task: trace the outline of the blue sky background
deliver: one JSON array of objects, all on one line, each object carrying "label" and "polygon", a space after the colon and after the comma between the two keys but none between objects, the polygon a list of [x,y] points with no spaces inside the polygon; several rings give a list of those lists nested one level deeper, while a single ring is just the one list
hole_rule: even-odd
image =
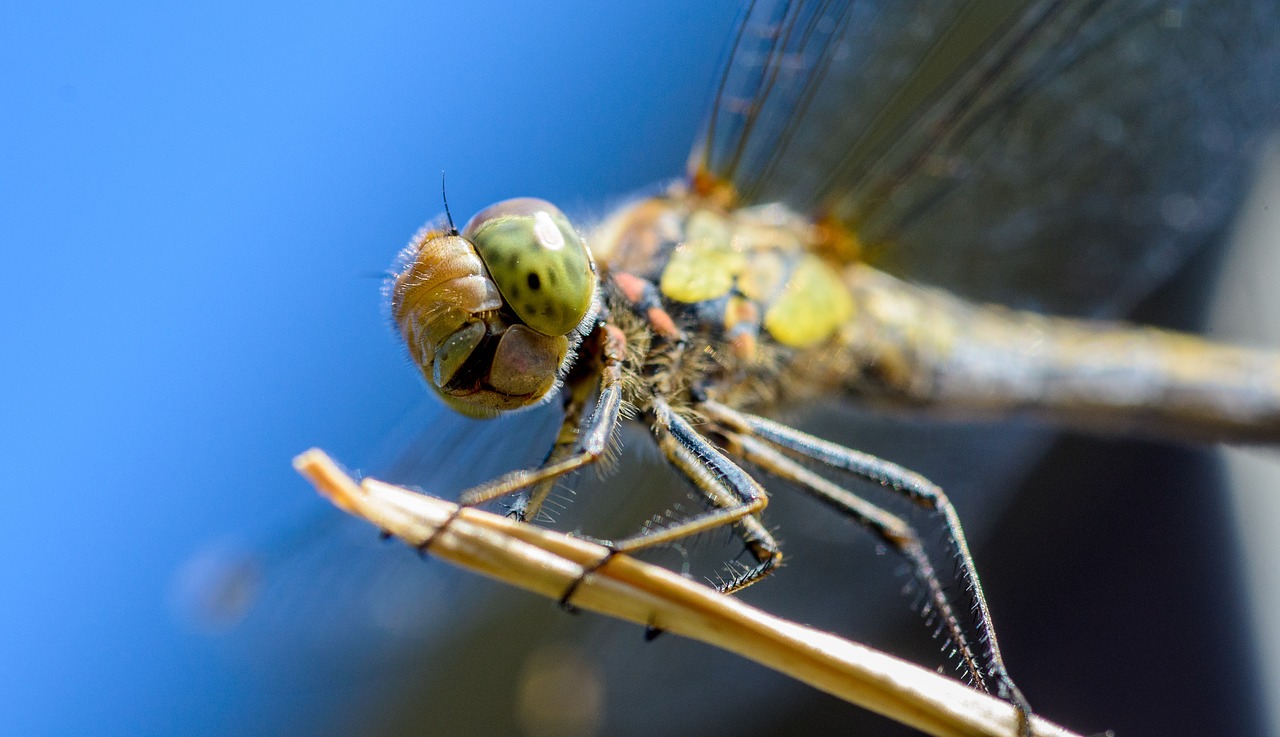
[{"label": "blue sky background", "polygon": [[10,735],[212,733],[259,723],[243,665],[221,640],[193,631],[171,604],[175,574],[203,545],[320,505],[287,463],[294,452],[318,444],[344,459],[365,459],[423,392],[383,320],[375,278],[416,228],[439,210],[440,171],[447,170],[452,209],[458,218],[507,196],[537,194],[575,211],[680,172],[737,2],[709,3],[309,3],[9,3],[0,8],[0,352],[4,408],[0,413],[0,465],[7,474],[0,528],[0,713]]}]

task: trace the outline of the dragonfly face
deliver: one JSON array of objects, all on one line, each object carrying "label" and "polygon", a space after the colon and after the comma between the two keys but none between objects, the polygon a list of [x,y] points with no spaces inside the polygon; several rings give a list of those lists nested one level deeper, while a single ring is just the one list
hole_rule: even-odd
[{"label": "dragonfly face", "polygon": [[564,214],[546,201],[526,198],[501,202],[477,214],[461,231],[428,227],[419,232],[400,256],[398,271],[387,285],[391,311],[412,357],[431,387],[450,406],[468,416],[485,417],[539,403],[550,396],[570,362],[570,354],[585,334],[596,299],[596,276],[590,253]]}]

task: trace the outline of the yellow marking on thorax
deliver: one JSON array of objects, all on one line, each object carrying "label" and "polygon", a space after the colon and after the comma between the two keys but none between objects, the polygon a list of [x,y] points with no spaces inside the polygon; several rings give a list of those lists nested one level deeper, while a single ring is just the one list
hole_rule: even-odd
[{"label": "yellow marking on thorax", "polygon": [[747,255],[732,242],[730,227],[723,217],[706,211],[699,211],[690,216],[687,222],[684,242],[674,250],[662,274],[659,286],[663,294],[677,301],[695,303],[724,296],[732,289],[737,278],[747,264]]},{"label": "yellow marking on thorax", "polygon": [[[706,208],[705,204],[671,196],[635,203],[627,213],[613,216],[596,234],[604,250],[622,268],[644,273],[643,260],[657,255],[657,244],[677,239],[680,244],[670,251],[658,277],[658,287],[665,298],[692,305],[736,293],[759,305],[760,325],[775,341],[789,348],[810,348],[832,337],[854,314],[854,301],[834,266],[815,251],[819,239],[831,237],[811,223],[776,205],[725,212]],[[745,318],[741,305],[728,305],[724,327],[731,328]],[[678,234],[672,232],[676,222],[684,223]]]},{"label": "yellow marking on thorax", "polygon": [[791,274],[780,296],[769,307],[764,316],[764,328],[779,342],[790,347],[801,348],[813,346],[831,337],[854,313],[854,303],[844,284],[831,266],[816,256],[807,253],[801,259]]}]

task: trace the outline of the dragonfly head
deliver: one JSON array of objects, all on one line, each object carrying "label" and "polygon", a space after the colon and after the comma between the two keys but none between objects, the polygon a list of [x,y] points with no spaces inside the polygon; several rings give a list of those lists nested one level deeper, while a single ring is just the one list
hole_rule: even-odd
[{"label": "dragonfly head", "polygon": [[523,198],[503,201],[476,214],[462,230],[429,226],[421,229],[401,255],[387,289],[393,317],[414,359],[430,386],[454,409],[473,417],[492,417],[501,412],[534,405],[551,396],[572,360],[572,350],[589,330],[597,303],[597,280],[592,256],[568,218],[550,203],[539,199]]}]

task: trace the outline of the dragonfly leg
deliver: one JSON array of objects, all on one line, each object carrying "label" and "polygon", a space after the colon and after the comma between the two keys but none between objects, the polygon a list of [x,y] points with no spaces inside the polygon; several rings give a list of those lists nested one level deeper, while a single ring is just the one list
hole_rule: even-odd
[{"label": "dragonfly leg", "polygon": [[598,401],[592,413],[579,427],[573,428],[576,438],[574,451],[558,458],[556,450],[570,431],[563,427],[547,460],[537,468],[512,471],[490,481],[463,491],[460,495],[457,510],[419,547],[424,553],[464,508],[477,505],[545,484],[549,485],[559,478],[597,462],[606,455],[610,441],[620,418],[622,402],[621,346],[615,343],[622,339],[610,333],[606,340]]},{"label": "dragonfly leg", "polygon": [[[594,387],[592,382],[581,381],[571,385],[567,384],[564,390],[564,416],[555,441],[541,465],[546,467],[567,459],[585,450],[582,441],[583,413],[588,403],[588,399]],[[548,516],[539,517],[542,507],[553,490],[559,477],[551,477],[513,493],[515,497],[507,511],[507,516],[520,521],[534,520],[545,522],[554,521]]]},{"label": "dragonfly leg", "polygon": [[[1007,672],[995,635],[993,622],[958,515],[943,491],[927,479],[896,464],[815,437],[770,420],[732,409],[711,400],[699,404],[699,408],[724,429],[729,440],[738,444],[744,458],[771,473],[790,480],[863,525],[907,558],[922,583],[978,687],[989,691],[988,681],[994,681],[997,694],[1018,708],[1020,733],[1029,734],[1030,710],[1028,703]],[[841,488],[776,452],[774,448],[882,485],[943,518],[950,543],[957,555],[962,583],[973,598],[978,630],[986,650],[986,678],[980,670],[948,599],[915,534],[905,522]]]},{"label": "dragonfly leg", "polygon": [[749,553],[756,559],[756,565],[739,573],[718,587],[722,592],[729,593],[739,590],[759,580],[777,568],[782,558],[778,544],[756,516],[767,505],[767,496],[763,489],[752,477],[726,457],[661,399],[654,399],[651,410],[655,421],[653,431],[663,455],[712,503],[712,509],[675,524],[614,541],[596,541],[610,548],[611,553],[627,553],[680,540],[724,525],[736,523]]},{"label": "dragonfly leg", "polygon": [[907,521],[881,508],[806,468],[755,437],[726,430],[723,433],[729,453],[758,467],[773,476],[794,484],[855,521],[908,561],[918,582],[927,593],[931,609],[926,609],[924,615],[939,617],[949,639],[975,686],[988,691],[983,671],[945,590],[915,531]]}]

